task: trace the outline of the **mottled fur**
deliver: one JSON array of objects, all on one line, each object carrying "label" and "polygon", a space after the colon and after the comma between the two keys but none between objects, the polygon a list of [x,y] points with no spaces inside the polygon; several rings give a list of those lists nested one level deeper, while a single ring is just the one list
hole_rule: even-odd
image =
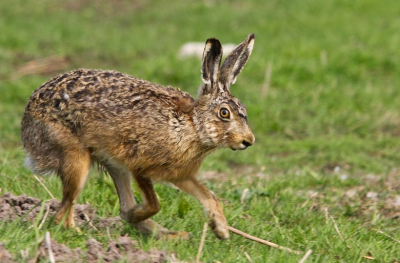
[{"label": "mottled fur", "polygon": [[[229,234],[226,228],[226,221],[219,201],[207,188],[196,180],[195,176],[205,156],[218,148],[227,147],[234,149],[244,149],[254,143],[254,137],[248,126],[246,107],[230,94],[229,88],[247,61],[254,43],[254,35],[251,35],[230,54],[220,69],[222,50],[220,42],[215,39],[207,40],[202,63],[202,78],[204,83],[199,92],[199,97],[196,101],[187,93],[171,87],[165,87],[114,71],[92,70],[81,69],[60,75],[45,83],[33,93],[26,107],[21,126],[24,147],[29,156],[27,162],[34,172],[43,173],[55,172],[61,177],[63,184],[63,196],[62,205],[56,217],[58,221],[64,220],[65,226],[74,226],[72,214],[76,200],[85,183],[91,163],[97,162],[108,171],[116,186],[120,201],[122,218],[144,233],[166,234],[171,233],[148,218],[159,211],[160,207],[151,181],[167,181],[198,198],[203,205],[212,227],[217,236],[221,238],[228,238]],[[131,178],[135,180],[142,192],[145,202],[141,205],[136,204],[131,187]],[[224,117],[226,109],[229,113],[229,118]]]}]

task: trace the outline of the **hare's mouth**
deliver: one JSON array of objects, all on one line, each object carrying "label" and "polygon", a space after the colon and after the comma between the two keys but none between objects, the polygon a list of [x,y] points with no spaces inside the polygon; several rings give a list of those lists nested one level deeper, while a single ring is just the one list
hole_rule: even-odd
[{"label": "hare's mouth", "polygon": [[239,148],[236,148],[230,147],[233,151],[240,150],[244,150],[248,147]]},{"label": "hare's mouth", "polygon": [[231,147],[230,148],[235,151],[238,150],[244,150],[248,148],[248,147],[252,145],[252,144],[244,140],[243,140],[241,144],[237,148]]}]

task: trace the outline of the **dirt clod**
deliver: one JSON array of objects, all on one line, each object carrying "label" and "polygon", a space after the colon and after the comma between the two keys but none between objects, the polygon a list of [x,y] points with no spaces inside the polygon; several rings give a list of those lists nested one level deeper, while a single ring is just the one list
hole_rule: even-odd
[{"label": "dirt clod", "polygon": [[93,262],[112,262],[123,259],[127,259],[131,262],[153,262],[151,263],[166,262],[167,260],[167,255],[164,251],[151,250],[148,252],[143,251],[138,248],[137,242],[133,241],[128,237],[122,236],[116,241],[110,241],[107,248],[103,250],[102,246],[97,240],[93,239],[88,240],[87,245],[88,248],[87,259]]},{"label": "dirt clod", "polygon": [[[146,262],[157,263],[166,262],[168,258],[166,253],[162,251],[152,250],[148,252],[139,249],[137,243],[128,237],[122,236],[116,241],[110,241],[105,249],[103,248],[102,244],[93,238],[89,239],[86,244],[87,252],[84,252],[80,247],[72,250],[63,244],[59,244],[53,239],[51,239],[51,252],[54,256],[55,262],[113,262],[119,260],[125,260],[133,263]],[[39,261],[40,262],[46,261],[49,257],[49,249],[46,242],[42,242],[40,247],[36,256],[35,262]]]},{"label": "dirt clod", "polygon": [[12,256],[11,255],[8,251],[1,242],[0,245],[0,262],[5,263],[11,263],[16,262],[12,260]]},{"label": "dirt clod", "polygon": [[57,242],[53,239],[51,239],[50,245],[50,249],[48,246],[46,242],[42,242],[37,252],[36,259],[38,260],[31,260],[32,263],[32,261],[39,262],[44,262],[48,260],[49,258],[49,254],[52,253],[56,262],[82,262],[81,258],[84,253],[83,252],[80,248],[76,248],[75,250],[71,250],[70,248],[63,244],[61,244]]},{"label": "dirt clod", "polygon": [[[51,238],[50,247],[44,240],[40,245],[34,258],[30,259],[30,262],[41,262],[48,261],[50,253],[54,256],[55,262],[113,262],[117,260],[125,260],[128,262],[149,262],[153,263],[164,262],[168,261],[168,256],[166,252],[153,249],[147,252],[140,249],[137,242],[126,236],[121,236],[116,240],[110,241],[104,249],[103,244],[93,238],[89,239],[86,245],[86,249],[79,248],[71,249],[65,245],[59,243],[55,240]],[[16,196],[10,193],[8,193],[0,197],[0,221],[11,221],[19,218],[23,221],[28,222],[36,220],[39,215],[41,209],[44,209],[42,219],[48,210],[48,217],[54,216],[60,204],[59,200],[54,199],[43,203],[40,199],[24,195]],[[96,217],[94,208],[89,204],[75,205],[74,218],[77,226],[88,227],[84,225],[89,225],[99,230],[108,227],[119,227],[123,225],[119,217],[103,218]],[[9,263],[14,263],[12,256],[2,243],[0,243],[0,262]]]}]

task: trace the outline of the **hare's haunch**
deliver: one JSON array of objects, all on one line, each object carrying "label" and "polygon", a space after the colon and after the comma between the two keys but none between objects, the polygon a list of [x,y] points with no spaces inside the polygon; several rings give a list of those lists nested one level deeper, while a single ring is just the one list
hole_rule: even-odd
[{"label": "hare's haunch", "polygon": [[[225,239],[230,236],[220,202],[205,186],[197,181],[195,176],[205,156],[218,148],[228,147],[234,150],[242,150],[253,144],[255,139],[248,125],[246,107],[230,93],[230,87],[248,60],[254,44],[254,35],[252,34],[232,51],[220,68],[222,49],[220,42],[216,39],[208,39],[205,46],[202,62],[202,76],[203,84],[199,90],[198,99],[194,100],[188,93],[169,87],[159,85],[114,71],[91,70],[81,69],[60,75],[45,83],[33,93],[26,107],[21,125],[23,145],[28,155],[27,164],[34,171],[40,173],[56,173],[61,177],[63,186],[63,196],[61,206],[56,216],[58,222],[64,220],[65,226],[74,226],[73,213],[75,203],[85,183],[91,164],[96,162],[106,169],[114,181],[119,197],[122,218],[143,233],[160,235],[172,233],[148,218],[159,212],[160,206],[153,188],[153,181],[168,181],[195,197],[201,202],[210,221],[210,226],[219,238]],[[132,177],[142,192],[144,201],[140,206],[135,201],[131,185]]]}]

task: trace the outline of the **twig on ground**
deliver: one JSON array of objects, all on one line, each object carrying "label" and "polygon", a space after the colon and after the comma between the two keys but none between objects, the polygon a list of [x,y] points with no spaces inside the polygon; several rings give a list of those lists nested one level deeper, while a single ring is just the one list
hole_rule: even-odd
[{"label": "twig on ground", "polygon": [[389,238],[398,243],[400,243],[400,240],[398,240],[387,234],[380,230],[376,229],[374,229],[376,232],[384,235]]},{"label": "twig on ground", "polygon": [[45,240],[48,252],[49,257],[49,261],[52,263],[55,263],[55,260],[54,255],[51,248],[51,243],[50,232],[47,231],[45,236]]},{"label": "twig on ground", "polygon": [[198,251],[196,258],[196,262],[200,262],[200,258],[202,253],[203,248],[206,236],[207,229],[208,225],[207,223],[204,223],[201,239],[199,246]]},{"label": "twig on ground", "polygon": [[253,262],[251,258],[248,254],[249,253],[245,252],[244,253],[246,257],[249,261],[249,262],[253,263]]},{"label": "twig on ground", "polygon": [[41,222],[38,227],[38,229],[42,229],[41,228],[45,221],[49,213],[50,209],[49,205],[47,203],[46,208],[47,209],[45,214]]},{"label": "twig on ground", "polygon": [[308,250],[299,262],[300,263],[304,263],[311,254],[312,252],[312,250]]},{"label": "twig on ground", "polygon": [[34,173],[33,175],[38,182],[42,185],[49,194],[53,200],[54,199],[56,198],[54,196],[44,184]]},{"label": "twig on ground", "polygon": [[303,252],[299,251],[293,250],[289,248],[278,245],[269,241],[258,238],[241,231],[230,226],[227,226],[228,230],[234,233],[242,236],[251,240],[267,245],[271,247],[277,248],[283,250],[285,250],[289,252],[297,254],[301,254]]}]

